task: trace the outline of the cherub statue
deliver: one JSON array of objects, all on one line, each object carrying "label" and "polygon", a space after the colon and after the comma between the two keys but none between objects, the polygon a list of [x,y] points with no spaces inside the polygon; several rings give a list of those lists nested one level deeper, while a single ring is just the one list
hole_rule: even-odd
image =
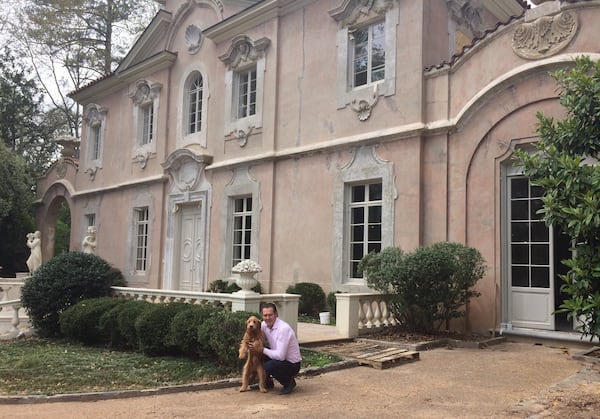
[{"label": "cherub statue", "polygon": [[41,243],[41,231],[36,231],[33,233],[27,233],[27,245],[31,251],[30,255],[26,262],[30,274],[34,273],[42,264]]},{"label": "cherub statue", "polygon": [[82,250],[84,253],[95,254],[96,249],[97,245],[96,232],[96,228],[93,226],[89,226],[82,242]]}]

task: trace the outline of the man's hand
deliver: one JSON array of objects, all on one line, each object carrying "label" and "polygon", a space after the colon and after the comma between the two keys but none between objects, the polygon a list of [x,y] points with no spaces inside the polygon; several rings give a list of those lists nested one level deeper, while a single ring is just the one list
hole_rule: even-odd
[{"label": "man's hand", "polygon": [[264,347],[263,343],[259,340],[256,341],[250,342],[249,342],[248,346],[250,350],[258,354],[262,354]]}]

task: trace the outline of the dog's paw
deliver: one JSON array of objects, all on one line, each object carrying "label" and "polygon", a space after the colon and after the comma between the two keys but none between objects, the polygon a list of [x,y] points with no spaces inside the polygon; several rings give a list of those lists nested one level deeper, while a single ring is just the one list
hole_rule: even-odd
[{"label": "dog's paw", "polygon": [[243,392],[247,391],[248,388],[246,387],[241,387],[239,390],[239,392]]},{"label": "dog's paw", "polygon": [[260,388],[260,392],[262,393],[266,393],[269,391],[265,388]]}]

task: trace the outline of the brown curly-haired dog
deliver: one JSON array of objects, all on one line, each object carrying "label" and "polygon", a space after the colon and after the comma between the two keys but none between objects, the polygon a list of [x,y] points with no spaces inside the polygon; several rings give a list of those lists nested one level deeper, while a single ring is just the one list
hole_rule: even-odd
[{"label": "brown curly-haired dog", "polygon": [[265,337],[261,328],[261,322],[256,316],[250,316],[246,321],[246,330],[240,345],[239,352],[239,359],[247,358],[246,362],[243,369],[242,382],[242,386],[239,392],[245,392],[254,378],[258,375],[260,392],[267,393],[266,384],[266,373],[264,367],[264,359],[263,354],[249,349],[247,345],[251,342],[260,342],[263,347],[265,342]]}]

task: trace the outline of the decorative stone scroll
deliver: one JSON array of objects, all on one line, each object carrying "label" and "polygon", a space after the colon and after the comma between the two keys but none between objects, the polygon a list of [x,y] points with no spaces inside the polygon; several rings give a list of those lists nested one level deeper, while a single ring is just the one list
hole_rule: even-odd
[{"label": "decorative stone scroll", "polygon": [[342,27],[352,26],[370,20],[374,17],[379,17],[384,16],[386,12],[392,8],[396,0],[344,0],[339,6],[329,11],[330,16],[340,23]]},{"label": "decorative stone scroll", "polygon": [[574,37],[578,28],[578,24],[576,16],[570,12],[566,11],[553,16],[544,16],[531,23],[522,23],[516,30],[513,36],[512,43],[513,51],[520,57],[531,60],[544,58],[554,55],[567,46]]},{"label": "decorative stone scroll", "polygon": [[379,98],[380,94],[378,90],[378,83],[373,85],[372,93],[362,97],[357,97],[352,100],[351,105],[352,110],[357,113],[358,119],[361,121],[366,121],[371,115],[372,110],[377,103]]},{"label": "decorative stone scroll", "polygon": [[240,35],[233,39],[230,47],[227,52],[218,58],[230,69],[236,69],[250,63],[255,63],[264,56],[266,50],[270,44],[270,40],[267,38],[262,38],[255,41],[244,35]]}]

